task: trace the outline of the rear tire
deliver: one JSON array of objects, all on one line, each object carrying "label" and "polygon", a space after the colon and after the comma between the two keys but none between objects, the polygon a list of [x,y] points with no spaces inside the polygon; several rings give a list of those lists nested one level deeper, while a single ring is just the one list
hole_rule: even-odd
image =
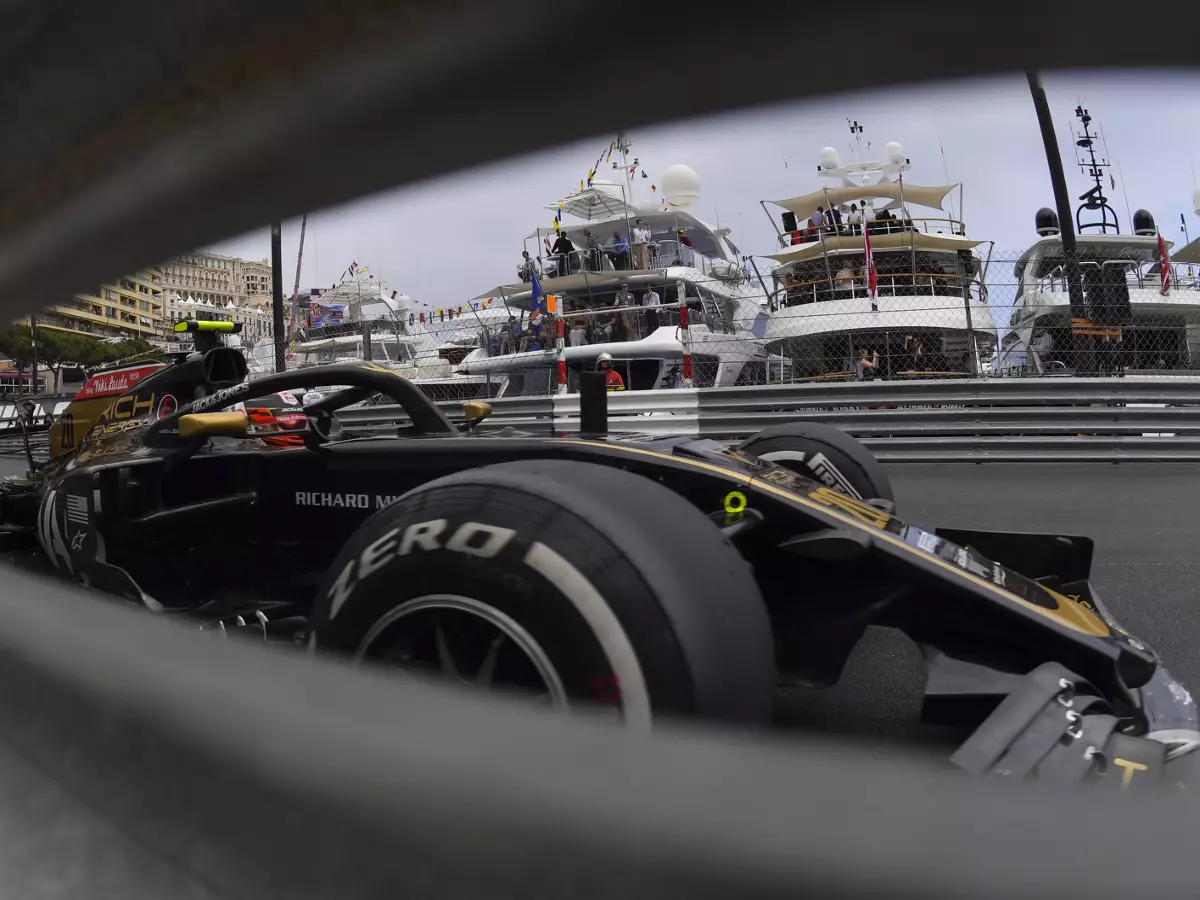
[{"label": "rear tire", "polygon": [[[698,509],[661,484],[613,467],[560,460],[538,460],[499,464],[453,474],[417,488],[361,525],[335,560],[320,591],[312,619],[313,647],[370,660],[396,658],[408,668],[423,659],[461,681],[480,681],[473,672],[504,673],[509,686],[528,686],[565,706],[600,705],[620,710],[627,727],[645,728],[660,716],[682,715],[761,724],[769,719],[774,685],[773,639],[768,615],[749,564]],[[466,649],[463,660],[446,667],[440,647],[449,647],[451,626]],[[560,689],[548,684],[545,667],[551,667]],[[474,637],[480,629],[499,638]],[[487,655],[496,640],[502,649]]]},{"label": "rear tire", "polygon": [[894,502],[894,494],[885,469],[864,445],[836,427],[816,422],[802,422],[770,427],[745,440],[737,449],[758,458],[779,465],[861,500],[880,499]]}]

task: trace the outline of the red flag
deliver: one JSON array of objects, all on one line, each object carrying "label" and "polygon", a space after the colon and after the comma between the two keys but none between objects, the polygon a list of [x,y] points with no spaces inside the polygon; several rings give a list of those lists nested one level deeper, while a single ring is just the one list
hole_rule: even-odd
[{"label": "red flag", "polygon": [[1164,239],[1160,233],[1158,233],[1158,246],[1160,257],[1161,294],[1167,295],[1171,288],[1171,273],[1168,254]]},{"label": "red flag", "polygon": [[423,311],[419,315],[419,320],[421,324],[424,324],[425,320],[425,315]]},{"label": "red flag", "polygon": [[868,223],[864,221],[863,223],[865,255],[865,265],[867,269],[868,283],[869,293],[871,298],[875,298],[877,289],[877,273],[873,258],[873,254],[870,241]]}]

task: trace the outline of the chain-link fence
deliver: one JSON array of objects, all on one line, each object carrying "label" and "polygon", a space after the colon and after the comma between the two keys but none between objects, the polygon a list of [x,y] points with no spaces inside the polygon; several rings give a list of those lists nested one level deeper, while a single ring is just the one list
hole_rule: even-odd
[{"label": "chain-link fence", "polygon": [[[955,232],[940,237],[947,247],[890,246],[873,252],[873,273],[862,244],[851,235],[836,252],[815,252],[788,263],[755,256],[721,265],[705,258],[700,265],[649,270],[589,270],[585,260],[560,275],[550,264],[539,270],[541,293],[556,296],[553,315],[544,300],[534,305],[532,282],[518,282],[491,296],[445,308],[395,309],[382,316],[313,327],[305,315],[282,340],[289,367],[365,358],[397,369],[439,400],[542,395],[558,391],[559,321],[567,391],[574,389],[579,371],[607,364],[627,390],[677,387],[689,379],[697,387],[835,381],[1063,376],[1200,375],[1200,277],[1186,260],[1162,264],[1157,235],[1082,235],[1075,259],[1068,259],[1057,236],[1047,236],[1024,251],[1003,253]],[[274,369],[275,342],[267,340],[248,354],[264,372]]]},{"label": "chain-link fence", "polygon": [[[680,244],[653,248],[647,269],[630,269],[631,262],[577,250],[577,258],[532,260],[492,295],[446,306],[420,304],[364,284],[340,285],[314,305],[308,293],[285,305],[282,328],[276,329],[270,311],[195,307],[196,318],[249,317],[237,339],[253,374],[352,360],[368,360],[393,368],[440,401],[574,392],[580,371],[608,366],[614,386],[628,390],[867,380],[1154,375],[1200,376],[1200,278],[1187,248],[1164,266],[1158,234],[1082,234],[1076,255],[1069,259],[1057,234],[1049,234],[1021,252],[1002,252],[964,235],[959,227],[933,234],[919,221],[896,220],[873,226],[870,262],[862,230],[853,226],[794,245],[784,233],[776,254],[721,261],[692,251],[685,259]],[[165,349],[182,349],[190,335],[164,330]],[[321,311],[340,308],[336,321]]]}]

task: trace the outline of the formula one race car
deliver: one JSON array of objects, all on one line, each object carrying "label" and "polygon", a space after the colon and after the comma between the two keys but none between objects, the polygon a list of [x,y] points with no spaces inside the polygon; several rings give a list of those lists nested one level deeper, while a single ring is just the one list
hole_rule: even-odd
[{"label": "formula one race car", "polygon": [[[479,431],[487,404],[467,404],[468,420],[456,426],[409,381],[373,364],[334,365],[246,380],[245,360],[234,349],[213,346],[151,371],[97,376],[52,428],[52,458],[25,478],[7,481],[0,499],[7,528],[33,536],[60,573],[166,614],[194,616],[207,629],[291,640],[310,648],[491,689],[521,691],[552,707],[609,707],[628,727],[645,728],[658,717],[694,716],[744,723],[766,723],[777,684],[830,686],[868,624],[899,627],[924,649],[928,675],[923,717],[976,729],[955,760],[970,771],[1027,774],[1068,771],[1077,780],[1111,762],[1115,740],[1122,760],[1156,772],[1200,743],[1195,705],[1148,648],[1114,622],[1088,582],[1093,544],[1077,536],[924,530],[897,520],[887,475],[865,448],[836,429],[803,424],[770,429],[736,446],[708,440],[540,436]],[[357,436],[336,413],[381,393],[406,413],[393,430]],[[287,407],[285,424],[260,399],[311,400]],[[326,384],[343,386],[332,394],[307,393]],[[295,443],[272,446],[285,433]]]}]

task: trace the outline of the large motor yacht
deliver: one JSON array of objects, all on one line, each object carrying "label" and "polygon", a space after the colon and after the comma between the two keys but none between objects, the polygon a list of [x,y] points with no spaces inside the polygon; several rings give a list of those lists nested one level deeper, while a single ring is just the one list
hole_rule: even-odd
[{"label": "large motor yacht", "polygon": [[1151,214],[1142,208],[1132,214],[1132,233],[1125,233],[1104,192],[1108,160],[1097,155],[1090,114],[1080,106],[1075,112],[1082,124],[1075,143],[1082,150],[1080,163],[1093,185],[1082,197],[1075,218],[1079,277],[1073,306],[1070,272],[1056,212],[1046,207],[1034,216],[1039,240],[1023,252],[1013,267],[1018,287],[1009,325],[1002,340],[997,370],[1004,375],[1094,375],[1168,371],[1196,373],[1200,366],[1200,290],[1194,268],[1200,261],[1200,240],[1171,255],[1172,243],[1162,237]]},{"label": "large motor yacht", "polygon": [[[690,351],[694,386],[701,387],[777,381],[789,374],[786,361],[767,353],[763,340],[767,326],[767,288],[730,238],[730,229],[711,226],[687,210],[700,194],[697,175],[685,166],[672,166],[662,173],[663,191],[646,176],[626,137],[620,135],[599,157],[578,189],[549,207],[553,221],[526,237],[526,255],[517,268],[517,281],[490,289],[471,301],[506,320],[482,327],[481,345],[457,366],[458,372],[490,379],[507,395],[553,393],[558,388],[553,334],[541,334],[534,313],[549,294],[555,297],[558,315],[566,317],[565,356],[569,371],[568,390],[574,390],[576,372],[595,367],[601,354],[607,354],[629,390],[682,386],[685,351]],[[631,236],[640,229],[650,233],[644,251],[631,247]],[[606,181],[594,176],[609,161],[621,181]],[[689,309],[689,330],[680,330],[680,308]],[[657,296],[657,306],[645,306],[649,292]],[[462,325],[470,329],[475,324],[470,316],[462,316]]]},{"label": "large motor yacht", "polygon": [[[765,335],[770,350],[791,359],[797,379],[850,378],[861,353],[879,357],[875,375],[893,377],[975,373],[989,367],[995,354],[996,330],[985,287],[988,262],[975,254],[983,242],[968,237],[961,218],[962,185],[922,186],[904,178],[912,163],[898,142],[887,142],[883,162],[864,158],[863,125],[849,121],[855,160],[844,164],[837,148],[822,149],[817,174],[828,183],[808,194],[762,203],[778,234],[778,249],[768,257],[774,261],[772,313]],[[943,208],[953,192],[958,196],[958,217]],[[782,210],[778,222],[766,207],[769,203]]]}]

